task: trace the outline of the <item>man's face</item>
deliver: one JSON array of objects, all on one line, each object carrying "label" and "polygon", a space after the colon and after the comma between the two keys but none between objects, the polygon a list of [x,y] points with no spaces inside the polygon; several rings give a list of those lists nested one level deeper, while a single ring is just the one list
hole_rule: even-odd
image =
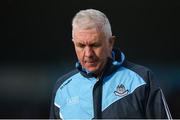
[{"label": "man's face", "polygon": [[92,29],[84,30],[80,30],[76,29],[74,33],[74,39],[73,37],[75,49],[78,59],[83,67],[90,72],[94,72],[95,74],[99,74],[99,73],[103,68],[105,65],[107,61],[107,57],[111,57],[111,52],[113,47],[114,41],[113,39],[108,40],[106,39],[105,38],[102,32],[98,31],[96,31],[98,30],[94,28]]}]

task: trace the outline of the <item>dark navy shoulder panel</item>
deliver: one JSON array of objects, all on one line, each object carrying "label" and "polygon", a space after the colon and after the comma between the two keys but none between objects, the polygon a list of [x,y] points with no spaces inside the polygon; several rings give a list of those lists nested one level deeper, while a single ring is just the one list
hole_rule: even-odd
[{"label": "dark navy shoulder panel", "polygon": [[69,78],[75,74],[79,72],[76,68],[75,70],[73,70],[59,78],[56,83],[54,88],[54,92],[56,92],[59,87]]},{"label": "dark navy shoulder panel", "polygon": [[144,79],[148,86],[149,85],[156,87],[159,87],[159,83],[155,77],[154,73],[148,68],[144,66],[132,63],[133,62],[125,61],[123,65],[125,67],[135,72]]}]

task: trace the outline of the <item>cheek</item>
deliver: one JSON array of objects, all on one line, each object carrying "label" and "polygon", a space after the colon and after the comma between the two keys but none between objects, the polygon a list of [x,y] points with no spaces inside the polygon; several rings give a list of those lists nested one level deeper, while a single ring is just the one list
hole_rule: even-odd
[{"label": "cheek", "polygon": [[98,51],[98,56],[100,56],[102,58],[106,58],[111,56],[111,49],[108,47],[104,47]]},{"label": "cheek", "polygon": [[106,49],[101,49],[97,51],[96,54],[100,59],[104,59],[107,58],[108,54],[108,50]]},{"label": "cheek", "polygon": [[76,50],[76,54],[78,58],[79,61],[82,61],[83,57],[83,52],[79,50]]}]

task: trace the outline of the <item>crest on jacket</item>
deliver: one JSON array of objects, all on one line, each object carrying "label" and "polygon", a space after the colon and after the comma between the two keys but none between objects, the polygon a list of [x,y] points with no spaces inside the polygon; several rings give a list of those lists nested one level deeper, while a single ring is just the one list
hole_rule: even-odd
[{"label": "crest on jacket", "polygon": [[122,84],[121,84],[117,86],[116,91],[114,91],[114,94],[117,96],[123,97],[123,96],[127,95],[129,91],[127,90],[126,89],[124,85]]}]

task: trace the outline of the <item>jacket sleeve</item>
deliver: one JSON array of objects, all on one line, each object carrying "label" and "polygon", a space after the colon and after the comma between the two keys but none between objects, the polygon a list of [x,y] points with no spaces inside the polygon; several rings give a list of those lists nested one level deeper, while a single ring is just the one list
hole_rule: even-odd
[{"label": "jacket sleeve", "polygon": [[50,114],[49,118],[52,119],[60,119],[59,112],[60,108],[56,106],[54,100],[55,102],[55,93],[53,90],[53,95],[52,96],[50,110]]},{"label": "jacket sleeve", "polygon": [[148,78],[149,83],[147,87],[148,91],[146,107],[146,117],[148,118],[165,119],[172,119],[169,109],[164,96],[162,91],[157,82],[157,80],[153,74],[151,73],[153,72],[148,72]]}]

